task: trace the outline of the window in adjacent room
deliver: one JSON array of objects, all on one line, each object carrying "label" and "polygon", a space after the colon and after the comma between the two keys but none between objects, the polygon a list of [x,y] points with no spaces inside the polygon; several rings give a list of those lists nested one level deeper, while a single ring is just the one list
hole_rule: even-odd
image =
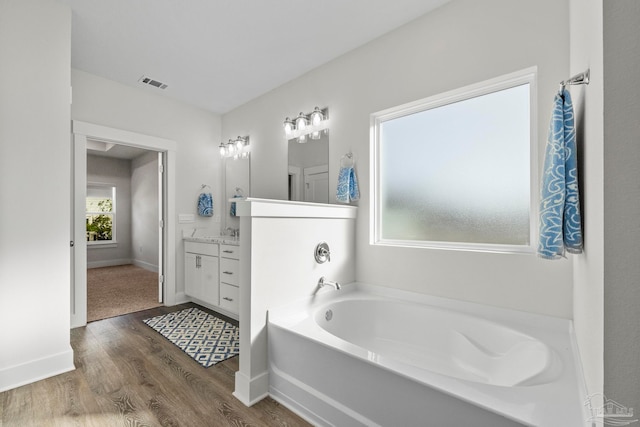
[{"label": "window in adjacent room", "polygon": [[88,244],[115,243],[115,222],[116,208],[115,199],[116,187],[108,184],[88,184],[87,188],[86,207],[86,234]]},{"label": "window in adjacent room", "polygon": [[533,247],[537,193],[534,189],[536,181],[535,122],[532,118],[535,111],[535,69],[525,71],[380,112],[372,115],[372,218],[371,243],[381,245],[435,247],[453,249],[511,252],[532,252]]}]

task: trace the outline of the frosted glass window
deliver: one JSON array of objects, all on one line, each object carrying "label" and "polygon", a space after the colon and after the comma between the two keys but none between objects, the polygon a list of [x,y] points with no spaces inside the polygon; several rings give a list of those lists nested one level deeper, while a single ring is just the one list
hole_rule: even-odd
[{"label": "frosted glass window", "polygon": [[376,163],[374,167],[376,178],[376,243],[389,243],[417,245],[506,250],[531,247],[531,83],[526,83],[492,91],[447,103],[431,103],[421,109],[414,104],[407,112],[395,111],[389,119],[377,118],[375,135]]}]

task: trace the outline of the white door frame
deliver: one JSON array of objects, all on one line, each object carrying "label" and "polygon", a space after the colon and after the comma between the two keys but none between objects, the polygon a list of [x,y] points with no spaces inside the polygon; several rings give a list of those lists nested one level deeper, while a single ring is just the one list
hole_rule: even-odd
[{"label": "white door frame", "polygon": [[164,227],[162,235],[163,245],[163,260],[164,272],[160,272],[164,277],[164,305],[175,305],[176,286],[175,279],[175,256],[176,250],[175,225],[171,219],[175,217],[175,181],[176,145],[175,141],[108,127],[80,121],[72,120],[73,181],[72,185],[73,215],[74,220],[71,239],[74,243],[73,250],[71,290],[71,328],[83,326],[87,324],[87,291],[86,270],[87,266],[86,247],[85,209],[86,189],[86,153],[87,139],[102,141],[141,148],[165,153],[164,176]]}]

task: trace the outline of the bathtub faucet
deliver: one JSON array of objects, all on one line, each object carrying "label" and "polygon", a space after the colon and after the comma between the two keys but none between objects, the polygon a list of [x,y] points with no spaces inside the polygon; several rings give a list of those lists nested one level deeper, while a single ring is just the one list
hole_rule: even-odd
[{"label": "bathtub faucet", "polygon": [[341,289],[341,285],[337,282],[326,280],[324,276],[319,279],[318,286],[321,288],[325,286],[331,286],[335,287],[336,290],[340,290]]}]

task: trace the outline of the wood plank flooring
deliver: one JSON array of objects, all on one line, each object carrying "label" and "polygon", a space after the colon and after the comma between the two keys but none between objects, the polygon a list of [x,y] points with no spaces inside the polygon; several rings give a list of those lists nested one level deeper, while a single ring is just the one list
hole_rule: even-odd
[{"label": "wood plank flooring", "polygon": [[308,426],[309,424],[269,397],[249,408],[231,395],[234,388],[234,376],[238,368],[238,356],[208,368],[202,367],[179,349],[143,323],[142,319],[190,307],[211,311],[193,304],[184,304],[173,307],[162,307],[90,323],[87,327],[72,329],[71,344],[74,349],[76,370],[2,393],[0,393],[0,427],[51,426],[97,426],[184,426],[188,427],[213,426]]}]

